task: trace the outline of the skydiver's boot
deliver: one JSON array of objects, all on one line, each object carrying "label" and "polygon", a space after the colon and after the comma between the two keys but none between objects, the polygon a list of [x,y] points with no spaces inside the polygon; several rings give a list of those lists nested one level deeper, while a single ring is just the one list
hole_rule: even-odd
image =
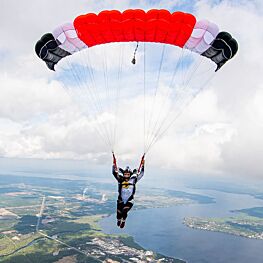
[{"label": "skydiver's boot", "polygon": [[120,228],[124,228],[125,224],[125,220],[126,220],[128,215],[128,211],[132,208],[133,204],[134,203],[128,202],[124,207],[122,214],[121,225],[120,223]]},{"label": "skydiver's boot", "polygon": [[117,217],[116,215],[117,219],[117,226],[119,227],[121,223],[122,215],[122,210],[120,205],[118,201],[117,204]]},{"label": "skydiver's boot", "polygon": [[126,220],[122,219],[120,224],[120,228],[124,228],[125,226],[125,221]]}]

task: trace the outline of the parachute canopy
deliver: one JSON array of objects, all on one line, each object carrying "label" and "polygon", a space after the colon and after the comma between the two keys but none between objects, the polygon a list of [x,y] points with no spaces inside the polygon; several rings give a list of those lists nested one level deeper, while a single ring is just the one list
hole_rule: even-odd
[{"label": "parachute canopy", "polygon": [[196,18],[191,14],[180,12],[171,13],[165,9],[160,10],[152,9],[147,12],[140,9],[129,9],[121,13],[119,10],[107,10],[103,11],[98,14],[90,13],[76,17],[73,23],[67,23],[58,27],[51,33],[44,34],[40,40],[36,43],[35,49],[38,56],[45,61],[50,70],[54,70],[54,66],[63,58],[87,47],[114,42],[127,42],[131,41],[142,42],[152,42],[170,44],[198,53],[210,59],[217,64],[216,71],[220,68],[237,53],[238,47],[237,41],[227,32],[219,32],[218,26],[206,20],[196,21]]},{"label": "parachute canopy", "polygon": [[59,43],[54,37],[51,33],[45,33],[41,38],[36,44],[35,46],[35,50],[37,54],[41,59],[45,61],[49,69],[54,70],[54,66],[63,58],[69,55],[70,55],[70,53],[64,49],[60,47],[59,48]]},{"label": "parachute canopy", "polygon": [[177,46],[183,47],[190,36],[196,21],[195,17],[193,15],[181,12],[175,12],[171,14],[168,10],[151,10],[146,13],[145,11],[137,9],[138,10],[127,10],[122,13],[116,10],[110,11],[103,11],[97,15],[93,14],[88,14],[77,17],[74,21],[74,25],[80,38],[90,47],[95,45],[113,42],[125,42],[129,41],[144,42],[156,42],[170,44]]},{"label": "parachute canopy", "polygon": [[216,37],[209,48],[204,52],[203,51],[202,55],[209,58],[217,64],[217,68],[216,71],[219,69],[229,60],[237,53],[238,48],[238,44],[237,42],[229,33],[225,32],[220,32]]}]

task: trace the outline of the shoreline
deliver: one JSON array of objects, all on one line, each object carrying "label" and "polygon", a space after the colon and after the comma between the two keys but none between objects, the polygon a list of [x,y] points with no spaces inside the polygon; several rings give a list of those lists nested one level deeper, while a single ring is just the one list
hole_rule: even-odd
[{"label": "shoreline", "polygon": [[[135,237],[129,234],[122,233],[124,234],[119,233],[115,234],[109,234],[104,232],[103,228],[99,224],[103,219],[108,218],[115,215],[114,214],[113,212],[112,214],[108,214],[103,216],[97,221],[98,227],[102,232],[103,234],[112,236],[117,236],[125,238],[130,239],[133,245],[132,246],[132,247],[136,247],[144,250],[145,251],[149,251],[142,245],[137,241],[136,242]],[[177,258],[170,256],[168,256],[162,253],[157,252],[153,250],[150,251],[154,252],[156,255],[160,256],[163,256],[167,258],[175,260],[176,263],[187,263],[189,262],[185,259]],[[141,208],[135,209],[141,211],[151,209],[157,209],[166,208],[164,207],[157,207],[153,208]],[[177,204],[176,206],[178,206]]]}]

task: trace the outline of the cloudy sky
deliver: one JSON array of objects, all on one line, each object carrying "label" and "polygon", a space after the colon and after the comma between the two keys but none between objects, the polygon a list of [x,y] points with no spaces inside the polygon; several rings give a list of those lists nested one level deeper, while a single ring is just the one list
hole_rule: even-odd
[{"label": "cloudy sky", "polygon": [[[166,168],[185,171],[191,173],[201,173],[259,178],[263,178],[263,97],[262,64],[263,54],[261,46],[263,42],[263,4],[261,0],[241,1],[184,1],[170,0],[160,1],[124,0],[120,1],[76,0],[72,1],[54,0],[39,1],[33,0],[0,0],[0,31],[1,35],[0,52],[0,156],[12,158],[77,159],[87,160],[90,164],[108,164],[110,160],[110,151],[97,135],[94,126],[98,120],[93,120],[82,114],[79,106],[56,78],[35,55],[34,46],[41,35],[53,29],[64,22],[72,21],[77,15],[89,12],[98,12],[105,9],[114,9],[141,8],[147,10],[151,8],[163,8],[173,11],[179,10],[193,13],[199,19],[205,18],[219,25],[220,29],[230,32],[239,42],[239,51],[235,58],[223,67],[208,86],[193,100],[163,137],[154,146],[149,153],[147,161],[153,167]],[[118,127],[118,131],[129,130],[120,137],[115,150],[119,155],[121,164],[128,162],[133,163],[140,158],[143,148],[139,146],[141,142],[139,127],[135,128],[131,121],[127,127],[127,117],[132,112],[136,115],[141,110],[142,96],[125,99],[126,108],[120,103],[123,124]],[[132,55],[133,46],[129,51]],[[135,77],[129,81],[135,81]]]}]

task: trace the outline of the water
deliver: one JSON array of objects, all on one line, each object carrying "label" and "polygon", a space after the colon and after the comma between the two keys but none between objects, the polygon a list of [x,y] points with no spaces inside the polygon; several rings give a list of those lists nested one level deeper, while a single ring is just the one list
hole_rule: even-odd
[{"label": "water", "polygon": [[183,259],[190,263],[226,263],[231,262],[246,263],[250,262],[257,263],[263,263],[263,240],[250,239],[222,233],[192,229],[182,224],[183,218],[189,216],[212,217],[222,217],[235,216],[231,210],[235,210],[259,206],[263,206],[263,200],[256,199],[248,195],[231,194],[213,191],[201,191],[188,189],[188,192],[201,194],[210,196],[216,198],[216,203],[212,204],[198,204],[177,206],[172,208],[152,209],[132,211],[129,216],[125,230],[118,229],[115,225],[115,214],[102,220],[100,224],[106,233],[125,233],[134,237],[135,241],[145,248],[151,250],[161,253],[165,255]]}]

